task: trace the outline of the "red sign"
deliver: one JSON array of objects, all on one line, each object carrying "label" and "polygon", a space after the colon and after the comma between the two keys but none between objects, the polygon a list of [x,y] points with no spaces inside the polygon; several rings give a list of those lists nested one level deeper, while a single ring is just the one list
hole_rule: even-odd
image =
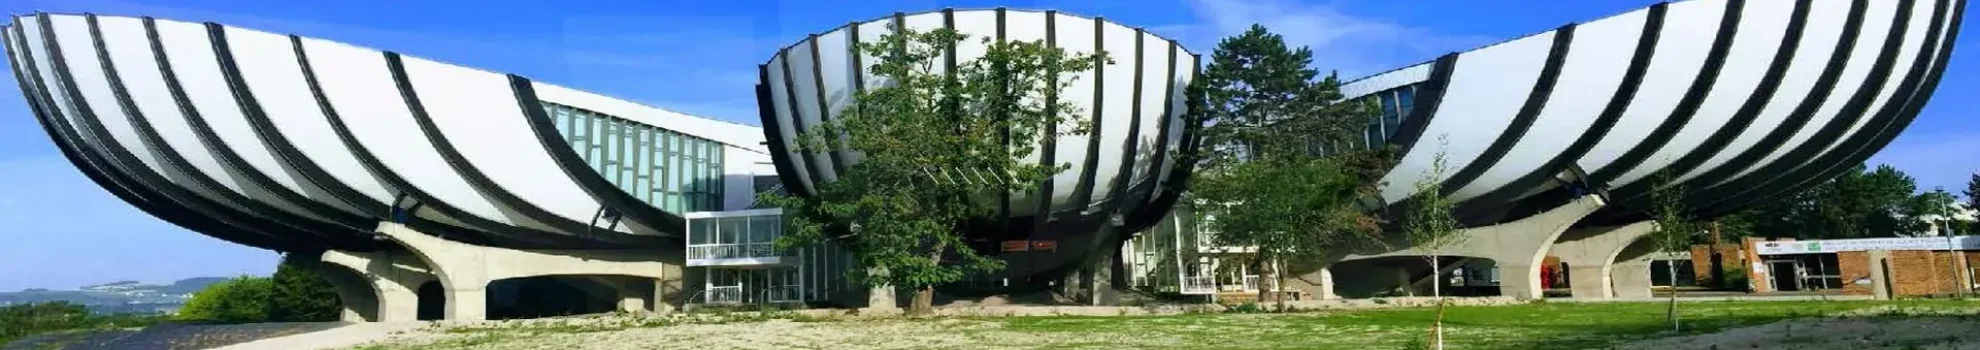
[{"label": "red sign", "polygon": [[1036,251],[1051,250],[1056,251],[1056,241],[1031,241],[1032,250]]},{"label": "red sign", "polygon": [[1002,242],[1002,250],[1006,252],[1010,252],[1027,251],[1029,247],[1028,241],[1018,240],[1020,241],[1006,241]]}]

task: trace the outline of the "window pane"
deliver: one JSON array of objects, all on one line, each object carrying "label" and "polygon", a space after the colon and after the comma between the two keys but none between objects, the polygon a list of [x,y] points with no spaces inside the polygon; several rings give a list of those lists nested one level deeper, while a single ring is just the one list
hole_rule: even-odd
[{"label": "window pane", "polygon": [[719,227],[720,234],[717,239],[717,242],[726,244],[743,243],[747,221],[747,217],[731,217],[720,219],[721,223]]},{"label": "window pane", "polygon": [[709,244],[713,242],[712,237],[714,233],[714,219],[696,219],[690,221],[690,235],[692,238],[691,244]]}]

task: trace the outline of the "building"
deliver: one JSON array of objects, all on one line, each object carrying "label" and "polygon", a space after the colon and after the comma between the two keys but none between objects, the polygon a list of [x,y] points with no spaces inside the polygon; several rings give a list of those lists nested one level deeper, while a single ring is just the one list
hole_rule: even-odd
[{"label": "building", "polygon": [[[1965,2],[1959,0],[1825,1],[1692,0],[1670,3],[1534,34],[1352,81],[1343,92],[1381,105],[1363,144],[1320,147],[1396,146],[1402,159],[1389,173],[1379,207],[1402,201],[1415,181],[1436,181],[1460,207],[1467,243],[1450,249],[1444,264],[1464,281],[1431,281],[1411,249],[1348,252],[1321,261],[1245,262],[1246,247],[1220,246],[1189,213],[1173,214],[1191,169],[1171,155],[1194,145],[1178,88],[1195,77],[1198,57],[1174,42],[1119,23],[1049,11],[947,10],[889,16],[832,29],[781,49],[759,66],[763,128],[714,121],[505,74],[332,42],[221,25],[139,17],[45,14],[19,16],[3,29],[9,63],[34,114],[63,154],[94,182],[136,208],[187,229],[247,246],[319,257],[353,320],[474,319],[610,310],[664,310],[701,303],[824,303],[853,307],[893,308],[893,291],[849,286],[841,273],[858,267],[832,244],[780,252],[767,243],[783,233],[779,209],[755,206],[755,193],[780,190],[803,195],[859,159],[859,154],[793,152],[794,133],[837,115],[850,92],[876,83],[846,48],[895,27],[952,28],[982,37],[1040,39],[1073,52],[1108,51],[1117,62],[1080,73],[1076,100],[1101,126],[1084,137],[1045,140],[1028,160],[1076,165],[1032,193],[1007,195],[1010,208],[968,234],[1014,267],[979,280],[991,293],[1074,286],[1096,301],[1119,283],[1190,293],[1275,288],[1317,298],[1380,295],[1440,282],[1538,298],[1541,263],[1550,255],[1567,264],[1576,297],[1647,295],[1644,209],[1658,173],[1673,174],[1699,216],[1724,214],[1758,199],[1806,186],[1860,162],[1900,133],[1930,97],[1944,68]],[[1268,286],[1245,267],[1272,262],[1295,272],[1288,286]],[[1453,167],[1447,175],[1425,171],[1438,153]],[[951,59],[980,54],[980,45],[958,45]]]},{"label": "building", "polygon": [[[1496,270],[1501,295],[1541,297],[1541,261],[1552,255],[1567,264],[1575,297],[1647,296],[1648,245],[1638,240],[1651,230],[1646,213],[1652,190],[1668,183],[1682,186],[1684,205],[1702,218],[1726,214],[1760,199],[1808,187],[1862,162],[1902,131],[1929,99],[1944,69],[1965,3],[1961,1],[1752,1],[1694,0],[1666,3],[1584,23],[1576,23],[1351,81],[1343,87],[1344,95],[1378,101],[1383,114],[1369,121],[1365,144],[1328,147],[1392,146],[1402,154],[1398,165],[1384,176],[1383,204],[1404,200],[1419,181],[1434,181],[1457,206],[1466,242],[1448,250],[1444,266],[1451,271]],[[1429,265],[1404,243],[1403,250],[1353,252],[1292,268],[1292,285],[1310,297],[1391,295],[1428,291]],[[1179,280],[1241,281],[1247,276],[1206,276],[1184,264]],[[1226,260],[1228,253],[1183,249],[1179,261]],[[1155,241],[1187,242],[1155,234],[1136,239],[1136,247],[1156,247]],[[1436,175],[1429,170],[1437,155],[1445,156],[1450,171]]]}]

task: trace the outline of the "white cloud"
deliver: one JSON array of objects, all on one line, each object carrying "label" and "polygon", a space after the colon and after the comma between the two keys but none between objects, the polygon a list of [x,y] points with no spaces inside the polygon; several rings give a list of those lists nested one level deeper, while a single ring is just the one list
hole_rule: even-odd
[{"label": "white cloud", "polygon": [[1187,25],[1156,27],[1157,32],[1170,33],[1203,54],[1213,50],[1218,39],[1246,31],[1252,24],[1259,24],[1284,37],[1289,45],[1310,47],[1314,53],[1314,65],[1317,69],[1338,71],[1345,80],[1430,60],[1443,53],[1466,49],[1488,42],[1489,38],[1436,32],[1426,28],[1403,25],[1387,19],[1350,13],[1336,3],[1308,3],[1292,0],[1188,0],[1189,6],[1201,22]]}]

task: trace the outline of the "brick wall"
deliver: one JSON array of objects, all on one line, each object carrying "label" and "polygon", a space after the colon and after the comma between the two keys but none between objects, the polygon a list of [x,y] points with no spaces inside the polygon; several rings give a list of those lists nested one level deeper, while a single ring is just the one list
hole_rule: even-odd
[{"label": "brick wall", "polygon": [[1901,296],[1949,295],[1957,292],[1963,275],[1956,267],[1956,256],[1947,252],[1939,251],[1892,251],[1891,256],[1893,295]]},{"label": "brick wall", "polygon": [[[1980,266],[1980,254],[1962,254],[1939,251],[1890,251],[1890,259],[1892,291],[1895,297],[1916,296],[1947,295],[1959,293],[1964,275],[1957,263],[1962,255],[1973,266]],[[1872,266],[1867,252],[1839,252],[1838,257],[1839,269],[1844,285],[1843,290],[1845,294],[1860,295],[1870,295],[1875,293],[1868,284],[1856,284],[1857,279],[1869,279]]]},{"label": "brick wall", "polygon": [[[1711,259],[1712,253],[1716,253],[1720,258],[1720,267],[1724,269],[1742,268],[1746,266],[1746,262],[1741,244],[1731,243],[1724,243],[1716,245],[1692,245],[1691,250],[1691,258],[1695,281],[1698,286],[1717,287],[1715,283],[1719,275],[1718,271],[1713,270]],[[1742,289],[1746,286],[1724,286],[1729,288]]]},{"label": "brick wall", "polygon": [[1868,253],[1861,251],[1837,252],[1839,266],[1838,269],[1843,287],[1844,294],[1857,295],[1873,295],[1874,292],[1869,284],[1857,284],[1856,281],[1869,279],[1871,273]]}]

